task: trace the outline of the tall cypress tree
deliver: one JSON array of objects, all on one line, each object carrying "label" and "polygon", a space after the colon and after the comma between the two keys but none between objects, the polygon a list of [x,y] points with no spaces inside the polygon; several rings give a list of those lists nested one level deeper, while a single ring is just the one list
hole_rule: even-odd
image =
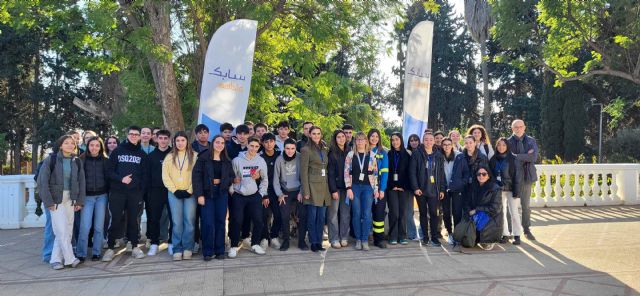
[{"label": "tall cypress tree", "polygon": [[543,157],[551,159],[557,155],[562,157],[563,151],[563,140],[564,134],[563,115],[565,98],[557,95],[562,90],[554,87],[554,81],[550,74],[545,71],[544,83],[541,101],[541,117],[542,121],[541,128],[541,137],[540,141],[543,148]]}]

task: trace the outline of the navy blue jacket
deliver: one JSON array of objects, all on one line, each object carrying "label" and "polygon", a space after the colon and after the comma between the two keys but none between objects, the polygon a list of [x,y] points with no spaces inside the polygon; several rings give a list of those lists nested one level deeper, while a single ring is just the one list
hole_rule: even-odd
[{"label": "navy blue jacket", "polygon": [[460,193],[464,191],[469,182],[471,178],[471,173],[467,161],[467,159],[464,154],[460,153],[455,158],[453,167],[452,172],[451,180],[448,186],[448,191]]}]

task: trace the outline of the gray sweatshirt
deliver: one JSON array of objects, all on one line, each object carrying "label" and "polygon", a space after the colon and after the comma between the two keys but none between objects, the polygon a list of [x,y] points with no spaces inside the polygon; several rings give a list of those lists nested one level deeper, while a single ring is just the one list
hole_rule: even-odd
[{"label": "gray sweatshirt", "polygon": [[274,169],[273,184],[274,190],[277,196],[283,196],[283,189],[287,191],[295,191],[299,190],[301,185],[300,178],[300,157],[299,153],[296,153],[295,158],[290,161],[286,161],[283,155],[281,155],[277,158],[275,162]]},{"label": "gray sweatshirt", "polygon": [[[268,169],[265,160],[257,154],[251,159],[247,158],[249,153],[241,153],[238,157],[234,158],[232,162],[234,172],[237,177],[241,178],[241,183],[233,185],[233,191],[244,196],[254,195],[257,191],[262,197],[267,196],[268,181]],[[261,181],[258,189],[258,184],[250,175],[258,169],[260,170]]]}]

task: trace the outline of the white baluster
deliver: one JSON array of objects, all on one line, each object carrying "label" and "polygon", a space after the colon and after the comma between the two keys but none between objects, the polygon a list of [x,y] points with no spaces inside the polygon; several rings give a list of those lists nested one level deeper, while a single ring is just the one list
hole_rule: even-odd
[{"label": "white baluster", "polygon": [[551,175],[550,173],[545,171],[544,173],[545,175],[545,181],[544,192],[545,204],[548,206],[554,203],[554,201],[551,195],[552,191],[551,180]]},{"label": "white baluster", "polygon": [[555,176],[554,193],[555,193],[554,197],[556,204],[556,206],[562,206],[565,204],[565,200],[562,193],[561,180],[561,175],[560,170],[555,171]]},{"label": "white baluster", "polygon": [[611,201],[609,191],[608,178],[608,174],[605,172],[603,172],[602,175],[602,183],[601,187],[602,197],[603,203],[608,205],[612,204]]},{"label": "white baluster", "polygon": [[619,171],[612,171],[612,175],[610,189],[611,193],[610,197],[615,204],[621,204],[621,200],[618,194],[618,188],[617,181],[618,177],[617,175],[623,173]]},{"label": "white baluster", "polygon": [[581,195],[580,192],[581,190],[579,182],[580,175],[579,171],[574,171],[574,178],[573,191],[573,195],[574,205],[579,206],[585,205],[584,204],[584,199]]},{"label": "white baluster", "polygon": [[599,182],[599,178],[600,174],[598,173],[594,173],[593,176],[593,185],[592,194],[594,205],[601,205],[603,204],[603,200],[601,196],[601,188]]},{"label": "white baluster", "polygon": [[28,199],[27,203],[25,207],[27,212],[27,214],[21,223],[21,227],[25,228],[28,227],[44,227],[44,219],[40,219],[36,214],[37,204],[35,200],[35,189],[36,185],[34,180],[24,182],[25,186],[28,191]]},{"label": "white baluster", "polygon": [[572,175],[570,171],[566,171],[564,174],[563,195],[566,205],[574,205],[574,200],[571,196],[571,188],[570,183],[571,175]]},{"label": "white baluster", "polygon": [[583,192],[583,198],[585,199],[585,203],[589,206],[593,205],[593,197],[591,192],[590,177],[589,173],[585,171],[584,175]]},{"label": "white baluster", "polygon": [[541,192],[542,192],[540,183],[541,174],[540,170],[537,170],[537,176],[538,181],[535,182],[534,190],[535,197],[532,197],[531,203],[530,206],[533,207],[539,207],[544,206],[544,201],[541,196]]}]

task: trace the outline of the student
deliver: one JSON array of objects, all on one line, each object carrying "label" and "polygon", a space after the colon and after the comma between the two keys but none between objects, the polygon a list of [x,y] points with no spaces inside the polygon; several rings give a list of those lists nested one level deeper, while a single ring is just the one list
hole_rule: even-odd
[{"label": "student", "polygon": [[[233,168],[236,178],[234,179],[233,194],[231,198],[230,219],[230,233],[231,247],[228,254],[228,258],[236,258],[238,251],[238,247],[240,240],[240,233],[246,208],[248,209],[253,225],[253,230],[251,240],[251,250],[258,255],[264,255],[265,252],[259,244],[263,225],[261,208],[264,200],[268,201],[267,190],[268,186],[267,165],[263,158],[257,154],[260,147],[260,141],[255,138],[250,138],[248,144],[248,149],[246,153],[241,154],[232,161]],[[255,181],[260,179],[259,185]]]},{"label": "student", "polygon": [[183,131],[178,131],[173,138],[173,149],[165,158],[162,164],[162,180],[168,191],[168,200],[171,214],[172,226],[172,232],[173,260],[178,261],[183,259],[187,260],[191,259],[195,245],[194,238],[196,207],[196,201],[192,194],[193,193],[192,182],[192,170],[195,164],[197,158],[197,154],[190,146],[187,134]]},{"label": "student", "polygon": [[[502,236],[500,243],[504,244],[509,242],[509,236],[514,235],[513,245],[518,245],[521,243],[520,238],[522,231],[521,219],[519,211],[520,203],[517,193],[517,182],[515,162],[515,158],[509,150],[506,138],[500,137],[496,143],[496,153],[489,163],[489,166],[497,184],[501,187],[502,195],[502,215],[503,223]],[[507,216],[507,210],[511,217],[512,232],[509,231]]]},{"label": "student", "polygon": [[437,131],[432,134],[434,134],[435,146],[437,146],[441,152],[442,145],[442,141],[445,137],[444,133],[441,131]]},{"label": "student", "polygon": [[139,233],[138,212],[142,205],[143,201],[143,196],[146,189],[148,160],[146,155],[140,147],[140,141],[141,129],[136,126],[132,126],[127,129],[127,142],[124,142],[113,151],[109,159],[109,173],[110,183],[109,210],[111,214],[111,224],[109,228],[108,250],[103,254],[102,261],[107,262],[111,261],[114,256],[114,248],[116,240],[122,232],[123,227],[122,223],[123,213],[127,213],[126,225],[127,233],[127,237],[132,246],[132,256],[137,259],[142,259],[145,255],[137,245],[139,241]]},{"label": "student", "polygon": [[196,138],[191,145],[192,149],[197,153],[199,154],[209,149],[211,143],[208,141],[210,134],[209,128],[206,125],[202,124],[198,124],[195,128],[195,136]]},{"label": "student", "polygon": [[236,127],[236,142],[233,139],[227,142],[227,148],[230,158],[234,159],[242,152],[247,151],[249,135],[251,130],[245,125],[243,124]]},{"label": "student", "polygon": [[112,135],[112,136],[107,137],[106,142],[106,148],[107,156],[108,156],[117,148],[120,143],[118,138],[117,137]]},{"label": "student", "polygon": [[[82,262],[75,257],[71,243],[73,228],[74,212],[81,210],[84,203],[85,193],[85,175],[82,163],[75,153],[77,149],[76,141],[69,134],[61,137],[56,141],[55,145],[57,152],[54,160],[50,154],[43,162],[39,172],[37,182],[40,197],[44,205],[50,212],[52,228],[55,238],[49,263],[54,270],[59,270],[67,266],[75,267]],[[51,166],[55,167],[52,172]]]},{"label": "student", "polygon": [[461,138],[460,132],[457,130],[451,130],[449,133],[448,137],[450,138],[453,143],[453,145],[454,149],[460,152],[465,148],[460,144]]},{"label": "student", "polygon": [[78,146],[79,152],[78,156],[79,155],[80,155],[85,152],[86,152],[89,139],[94,138],[92,137],[97,137],[97,133],[95,131],[89,130],[87,130],[82,133],[82,144]]},{"label": "student", "polygon": [[87,255],[87,249],[89,237],[89,230],[93,227],[92,261],[96,261],[100,260],[101,249],[103,244],[105,218],[108,196],[108,159],[106,155],[104,143],[100,137],[94,137],[87,140],[87,151],[80,156],[83,164],[85,175],[85,185],[86,193],[84,205],[81,211],[81,218],[76,255],[81,262],[84,262]]},{"label": "student", "polygon": [[388,179],[389,163],[387,151],[382,146],[380,132],[376,129],[371,129],[368,133],[367,137],[369,142],[369,147],[371,147],[371,151],[376,154],[377,167],[378,171],[378,195],[374,197],[374,202],[372,210],[373,212],[373,231],[374,245],[380,248],[386,248],[386,244],[384,241],[384,226],[386,215],[386,202],[385,195]]},{"label": "student", "polygon": [[[438,247],[440,246],[438,230],[438,214],[439,202],[444,199],[446,188],[446,180],[444,170],[444,156],[438,151],[434,149],[435,141],[433,134],[427,133],[423,137],[423,144],[413,152],[409,167],[409,173],[412,190],[416,197],[420,214],[420,223],[424,237],[423,243]],[[429,229],[430,231],[431,241],[428,240]]]},{"label": "student", "polygon": [[229,189],[233,182],[235,175],[231,162],[226,152],[224,137],[218,135],[213,138],[211,147],[207,153],[200,154],[193,170],[193,184],[194,196],[197,196],[197,202],[202,208],[201,212],[202,230],[202,250],[204,261],[210,261],[214,255],[216,260],[221,260],[225,258],[225,235],[226,217],[228,206],[228,195]]},{"label": "student", "polygon": [[489,159],[493,157],[494,153],[488,134],[484,127],[481,125],[476,124],[471,126],[466,134],[473,136],[477,149]]},{"label": "student", "polygon": [[[309,234],[309,239],[311,246],[311,250],[314,252],[325,250],[322,245],[324,228],[326,215],[326,207],[330,205],[331,201],[331,194],[329,193],[327,169],[328,159],[328,153],[326,145],[322,140],[321,127],[314,126],[309,129],[310,140],[303,148],[301,152],[301,177],[303,200],[306,207],[307,226]],[[299,240],[304,240],[304,237],[300,237]]]},{"label": "student", "polygon": [[254,133],[256,138],[261,139],[264,134],[268,132],[268,127],[266,124],[262,123],[257,123],[254,127]]},{"label": "student", "polygon": [[346,189],[344,174],[344,167],[347,154],[350,150],[347,144],[346,134],[341,130],[335,130],[332,136],[329,150],[328,171],[328,180],[329,190],[332,196],[331,205],[328,210],[329,241],[332,247],[337,249],[348,246],[348,239],[351,217],[350,213],[351,209],[350,202],[346,201]]},{"label": "student", "polygon": [[445,138],[442,142],[442,146],[444,158],[444,168],[446,179],[447,189],[444,200],[442,202],[443,216],[444,224],[448,234],[448,243],[454,246],[453,232],[454,226],[460,222],[462,213],[462,203],[463,201],[461,193],[464,189],[470,176],[464,155],[455,149],[453,141],[449,138]]},{"label": "student", "polygon": [[251,121],[245,121],[244,125],[246,125],[249,129],[249,136],[247,137],[253,137],[255,136],[254,123]]},{"label": "student", "polygon": [[342,126],[342,130],[346,136],[346,140],[347,146],[351,149],[353,146],[353,133],[354,129],[352,125],[350,124],[345,124]]},{"label": "student", "polygon": [[227,122],[224,122],[220,127],[220,133],[223,137],[225,139],[225,143],[230,143],[228,142],[232,141],[232,135],[234,128],[232,124]]},{"label": "student", "polygon": [[159,127],[153,127],[152,130],[152,143],[155,145],[153,146],[157,146],[157,133],[162,129]]},{"label": "student", "polygon": [[[163,228],[170,228],[171,226],[162,224],[162,217],[168,207],[168,193],[166,188],[162,179],[163,163],[166,157],[171,151],[172,148],[169,145],[171,135],[168,130],[159,130],[156,135],[157,141],[157,148],[149,154],[148,174],[149,178],[147,200],[145,204],[147,216],[147,236],[151,243],[147,256],[153,256],[157,254],[160,241],[160,237],[167,237],[161,235]],[[168,249],[170,254],[173,255],[173,246],[170,242]]]},{"label": "student", "polygon": [[400,244],[404,245],[408,244],[407,237],[407,220],[406,216],[408,204],[413,202],[413,195],[409,180],[408,172],[410,156],[403,145],[404,143],[401,133],[396,132],[391,135],[390,140],[392,148],[389,154],[389,176],[387,186],[387,197],[389,209],[388,219],[389,221],[389,243],[392,245]]},{"label": "student", "polygon": [[[469,171],[474,173],[481,166],[488,166],[488,158],[478,150],[474,137],[470,135],[464,137],[464,144],[463,155],[465,156]],[[471,184],[473,178],[469,179],[468,184]]]},{"label": "student", "polygon": [[352,222],[356,239],[355,250],[369,251],[368,238],[372,223],[372,207],[374,199],[379,197],[378,182],[378,171],[376,157],[376,153],[372,151],[369,146],[369,141],[363,132],[358,132],[355,136],[355,142],[353,150],[348,153],[345,159],[344,172],[344,179],[347,190],[347,198],[353,203],[352,210]]},{"label": "student", "polygon": [[284,141],[289,138],[289,135],[290,129],[288,121],[280,121],[277,126],[277,131],[276,144],[279,150],[282,151],[284,150]]},{"label": "student", "polygon": [[476,172],[474,180],[471,186],[470,196],[466,200],[463,211],[469,215],[473,221],[476,215],[487,217],[488,221],[481,231],[476,223],[477,235],[476,242],[480,248],[487,250],[491,250],[500,239],[502,230],[502,218],[501,191],[500,186],[496,184],[488,166],[482,164]]},{"label": "student", "polygon": [[[415,222],[414,214],[415,208],[415,195],[410,201],[406,209],[407,209],[406,215],[407,219],[407,235],[408,239],[416,241],[421,241],[423,236],[421,228],[417,228]],[[411,134],[409,137],[408,142],[406,149],[410,156],[420,145],[420,140],[419,136],[415,134]]]},{"label": "student", "polygon": [[517,118],[511,125],[513,134],[507,140],[510,150],[514,155],[516,159],[515,165],[518,179],[518,187],[516,190],[521,201],[522,211],[522,224],[525,237],[529,240],[536,240],[530,229],[531,222],[530,219],[530,210],[531,192],[532,184],[538,180],[535,164],[538,157],[538,147],[535,139],[525,133],[526,129],[525,122]]},{"label": "student", "polygon": [[141,130],[141,134],[140,145],[141,149],[145,152],[145,154],[149,155],[155,148],[152,141],[152,136],[153,136],[151,128],[147,127],[143,127]]},{"label": "student", "polygon": [[303,135],[301,136],[301,140],[298,141],[296,145],[297,150],[299,151],[305,146],[308,141],[309,137],[309,130],[314,124],[314,123],[310,121],[307,121],[303,123]]},{"label": "student", "polygon": [[282,223],[282,229],[283,241],[280,247],[280,251],[284,251],[288,250],[290,242],[290,220],[292,210],[296,208],[300,221],[298,224],[299,249],[308,251],[308,247],[304,241],[307,232],[306,223],[306,211],[302,203],[302,196],[300,193],[301,180],[300,182],[300,155],[296,150],[296,141],[288,138],[285,142],[285,149],[281,156],[277,158],[274,166],[273,185],[275,193],[278,197],[278,201]]},{"label": "student", "polygon": [[[282,219],[278,202],[278,196],[275,192],[273,182],[271,181],[268,184],[267,194],[268,192],[268,203],[263,209],[263,229],[262,234],[261,247],[266,250],[270,243],[274,249],[280,249],[280,244],[278,238],[282,225]],[[268,180],[272,180],[273,180],[275,163],[281,152],[275,149],[275,135],[271,133],[267,133],[262,136],[262,145],[263,151],[259,154],[266,161],[268,172]],[[272,224],[269,224],[270,216],[273,220]]]}]

